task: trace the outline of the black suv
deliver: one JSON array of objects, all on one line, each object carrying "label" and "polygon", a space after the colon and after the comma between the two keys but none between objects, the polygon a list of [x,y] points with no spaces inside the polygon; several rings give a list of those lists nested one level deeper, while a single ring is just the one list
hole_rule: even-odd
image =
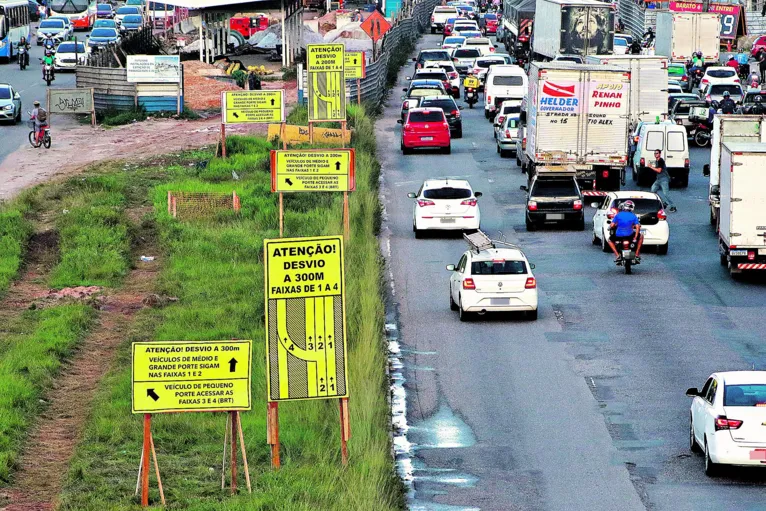
[{"label": "black suv", "polygon": [[439,49],[428,49],[420,51],[417,58],[413,58],[412,61],[416,63],[415,70],[420,69],[424,67],[426,61],[447,61],[451,60],[450,54],[447,50]]},{"label": "black suv", "polygon": [[584,230],[583,198],[574,172],[550,173],[539,168],[529,186],[521,186],[520,189],[528,192],[527,196],[525,217],[527,231],[535,231],[542,223],[566,223],[570,225],[576,230]]},{"label": "black suv", "polygon": [[428,96],[424,97],[420,100],[419,107],[424,108],[429,107],[442,108],[449,125],[451,138],[462,138],[462,120],[460,110],[463,107],[457,105],[453,97],[448,95],[442,95],[438,96]]}]

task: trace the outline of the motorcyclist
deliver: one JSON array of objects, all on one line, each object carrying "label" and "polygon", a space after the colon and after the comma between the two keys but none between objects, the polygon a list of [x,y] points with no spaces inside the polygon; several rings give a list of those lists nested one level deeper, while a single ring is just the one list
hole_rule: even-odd
[{"label": "motorcyclist", "polygon": [[757,71],[753,71],[749,76],[747,81],[748,85],[749,85],[755,88],[760,88],[760,76],[758,72]]},{"label": "motorcyclist", "polygon": [[620,255],[615,244],[622,241],[630,241],[637,242],[636,249],[636,263],[640,263],[640,253],[643,241],[643,238],[640,233],[640,219],[633,213],[635,205],[630,199],[618,205],[620,210],[614,217],[610,226],[610,234],[609,245],[615,255],[615,262],[620,261]]},{"label": "motorcyclist", "polygon": [[651,44],[653,41],[655,37],[652,27],[649,27],[645,33],[643,34],[643,38],[645,41],[647,47],[651,46]]},{"label": "motorcyclist", "polygon": [[641,54],[641,46],[640,42],[636,39],[634,39],[629,47],[629,50],[631,54],[636,55]]},{"label": "motorcyclist", "polygon": [[55,46],[55,41],[52,36],[48,35],[43,41],[43,46],[46,50],[51,49],[49,50],[54,50]]},{"label": "motorcyclist", "polygon": [[40,106],[40,102],[36,100],[33,102],[34,108],[30,114],[30,120],[34,121],[36,138],[38,144],[40,143],[43,131],[43,128],[47,126],[47,112]]},{"label": "motorcyclist", "polygon": [[55,79],[54,60],[55,53],[51,50],[46,49],[44,56],[41,60],[42,66],[43,79],[45,80],[45,70],[46,66],[50,66],[51,80]]},{"label": "motorcyclist", "polygon": [[739,63],[735,58],[733,54],[729,54],[728,59],[726,66],[734,68],[738,73],[739,70]]},{"label": "motorcyclist", "polygon": [[22,49],[22,48],[26,50],[25,55],[25,65],[28,65],[29,61],[29,57],[30,45],[26,38],[22,36],[19,41],[17,45],[17,48]]},{"label": "motorcyclist", "polygon": [[736,110],[736,104],[730,97],[729,91],[724,91],[723,95],[724,99],[720,102],[720,107],[723,114],[734,114]]},{"label": "motorcyclist", "polygon": [[763,106],[761,95],[759,94],[754,97],[754,105],[750,108],[750,113],[754,115],[763,115],[766,111],[766,107]]},{"label": "motorcyclist", "polygon": [[690,70],[690,75],[693,77],[698,70],[702,70],[704,67],[704,60],[702,56],[702,52],[698,51],[693,54],[691,64]]},{"label": "motorcyclist", "polygon": [[470,74],[466,76],[463,82],[464,90],[464,100],[465,98],[465,93],[470,89],[474,89],[474,92],[478,94],[478,90],[481,82],[478,78]]}]

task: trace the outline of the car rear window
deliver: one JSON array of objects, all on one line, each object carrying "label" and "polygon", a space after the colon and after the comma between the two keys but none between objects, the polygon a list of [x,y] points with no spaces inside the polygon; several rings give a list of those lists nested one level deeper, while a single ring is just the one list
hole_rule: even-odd
[{"label": "car rear window", "polygon": [[[64,42],[57,47],[56,51],[60,53],[75,53],[75,43],[71,42]],[[86,51],[84,43],[77,43],[77,53],[85,53]]]},{"label": "car rear window", "polygon": [[505,59],[500,59],[494,58],[496,59],[480,59],[482,60],[477,59],[476,66],[483,68],[488,68],[493,65],[501,65],[505,63]]},{"label": "car rear window", "polygon": [[490,43],[483,41],[466,41],[464,44],[467,46],[486,46]]},{"label": "car rear window", "polygon": [[521,111],[521,104],[517,105],[504,106],[502,112],[503,114],[516,113],[520,113]]},{"label": "car rear window", "polygon": [[667,132],[667,151],[684,151],[685,145],[686,132]]},{"label": "car rear window", "polygon": [[748,385],[725,385],[724,390],[724,406],[740,406],[744,407],[757,406],[766,406],[766,385],[760,384],[752,384]]},{"label": "car rear window", "polygon": [[433,111],[429,112],[411,112],[408,118],[409,122],[419,123],[423,122],[439,122],[444,120],[444,115],[442,111]]},{"label": "car rear window", "polygon": [[443,44],[461,44],[464,42],[465,38],[461,37],[449,37],[444,40]]},{"label": "car rear window", "polygon": [[728,84],[718,84],[710,86],[709,94],[714,95],[721,95],[727,91],[731,94],[742,95],[742,90],[738,85]]},{"label": "car rear window", "polygon": [[471,197],[472,193],[470,189],[445,186],[440,188],[431,188],[423,191],[423,197],[428,199],[445,200],[449,200],[466,199]]},{"label": "car rear window", "polygon": [[532,196],[547,197],[579,196],[573,179],[543,179],[537,181],[531,193]]},{"label": "car rear window", "polygon": [[443,51],[426,51],[421,53],[419,61],[434,60],[449,60],[450,58],[447,52],[442,50]]},{"label": "car rear window", "polygon": [[454,52],[454,58],[474,58],[480,56],[479,50],[473,49],[459,49]]},{"label": "car rear window", "polygon": [[633,202],[635,206],[634,212],[636,215],[640,215],[650,213],[656,213],[663,208],[660,201],[656,199],[642,198],[618,198],[611,203],[610,208],[618,209],[621,204],[629,200]]},{"label": "car rear window", "polygon": [[489,20],[496,20],[497,18],[498,17],[494,14],[485,14],[484,17],[484,19]]},{"label": "car rear window", "polygon": [[417,73],[416,78],[419,79],[425,79],[444,80],[448,79],[445,72],[441,71],[430,71],[426,72],[421,72]]},{"label": "car rear window", "polygon": [[425,88],[421,89],[414,89],[410,91],[409,96],[412,97],[417,97],[432,96],[438,94],[442,90],[435,88]]},{"label": "car rear window", "polygon": [[471,275],[512,275],[527,274],[525,261],[475,261],[471,263]]},{"label": "car rear window", "polygon": [[439,13],[455,13],[456,9],[453,7],[436,7],[434,11],[434,12]]},{"label": "car rear window", "polygon": [[492,81],[493,85],[506,86],[523,86],[523,77],[514,75],[508,76],[497,75],[499,76],[494,76]]},{"label": "car rear window", "polygon": [[437,100],[423,100],[420,106],[422,107],[441,108],[445,112],[451,112],[457,110],[457,106],[453,100],[449,99],[439,99]]},{"label": "car rear window", "polygon": [[727,78],[732,77],[736,75],[735,69],[713,69],[707,71],[707,76],[714,78]]},{"label": "car rear window", "polygon": [[628,44],[626,39],[615,37],[614,40],[614,46],[627,46]]}]

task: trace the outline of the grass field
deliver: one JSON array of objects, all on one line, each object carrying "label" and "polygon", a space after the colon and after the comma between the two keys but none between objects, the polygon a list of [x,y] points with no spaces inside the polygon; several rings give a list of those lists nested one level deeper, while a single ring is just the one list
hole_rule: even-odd
[{"label": "grass field", "polygon": [[0,206],[0,297],[4,294],[11,282],[17,275],[23,259],[26,241],[31,231],[29,223],[24,217],[24,210],[18,203],[12,205]]},{"label": "grass field", "polygon": [[[383,308],[380,296],[380,261],[376,236],[380,223],[377,183],[379,174],[372,121],[358,108],[349,108],[349,125],[355,129],[354,144],[357,149],[357,191],[351,194],[351,240],[346,245],[346,265],[351,427],[350,464],[345,469],[340,462],[337,400],[287,403],[280,406],[280,434],[283,468],[275,473],[269,466],[269,449],[265,442],[266,403],[262,239],[278,236],[276,196],[269,191],[268,151],[271,147],[265,140],[249,137],[229,137],[227,144],[228,160],[213,159],[206,165],[180,161],[157,168],[134,170],[129,180],[151,180],[155,185],[150,197],[155,209],[149,220],[156,224],[164,266],[156,291],[180,299],[166,308],[141,312],[133,333],[118,352],[115,368],[102,383],[83,439],[72,462],[60,507],[65,510],[121,510],[137,508],[133,494],[141,444],[141,418],[130,414],[130,340],[214,340],[232,338],[253,338],[253,410],[241,414],[254,492],[233,497],[221,489],[221,462],[225,415],[208,413],[154,415],[153,433],[169,509],[212,510],[382,510],[403,508],[403,494],[391,461],[383,332]],[[341,194],[317,193],[289,195],[285,198],[285,237],[341,233]],[[207,221],[180,222],[167,215],[167,190],[237,192],[243,205],[240,214],[222,213]],[[119,264],[105,264],[111,279],[121,276]],[[187,156],[203,160],[210,155],[199,153]],[[159,499],[155,486],[150,495],[154,503]],[[297,111],[292,119],[305,118],[305,111]],[[110,244],[119,255],[122,244]],[[118,231],[122,222],[113,224]]]}]

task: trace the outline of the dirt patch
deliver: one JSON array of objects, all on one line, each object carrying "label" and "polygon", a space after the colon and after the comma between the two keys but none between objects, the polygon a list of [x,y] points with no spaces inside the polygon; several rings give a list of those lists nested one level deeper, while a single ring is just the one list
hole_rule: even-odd
[{"label": "dirt patch", "polygon": [[33,233],[28,243],[24,267],[19,279],[13,282],[4,298],[0,303],[0,318],[4,318],[17,313],[21,309],[28,309],[36,300],[48,295],[47,277],[49,271],[57,261],[59,256],[58,251],[59,238],[57,232],[52,230]]}]

